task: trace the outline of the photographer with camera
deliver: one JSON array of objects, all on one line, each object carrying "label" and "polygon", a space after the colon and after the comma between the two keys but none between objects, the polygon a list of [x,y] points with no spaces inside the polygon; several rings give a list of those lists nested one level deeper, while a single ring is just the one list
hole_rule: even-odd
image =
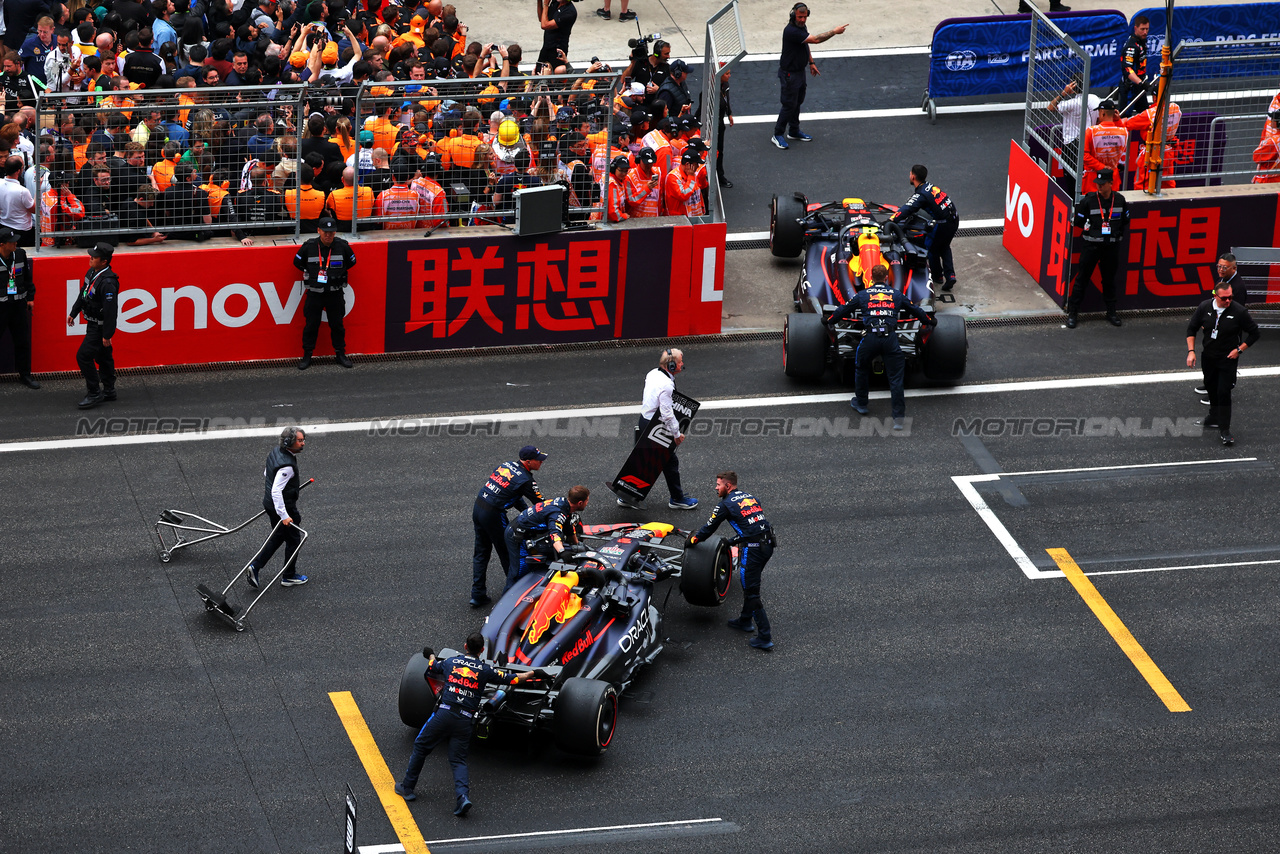
[{"label": "photographer with camera", "polygon": [[[671,49],[670,45],[661,39],[657,33],[652,35],[628,40],[628,45],[632,48],[631,65],[624,74],[624,78],[644,86],[646,99],[654,97],[669,73],[669,60]],[[652,42],[652,52],[648,48]]]}]

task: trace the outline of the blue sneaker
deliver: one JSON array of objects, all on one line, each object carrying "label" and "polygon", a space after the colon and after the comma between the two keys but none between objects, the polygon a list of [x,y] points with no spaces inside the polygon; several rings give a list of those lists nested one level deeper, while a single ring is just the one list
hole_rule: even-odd
[{"label": "blue sneaker", "polygon": [[245,572],[246,580],[250,587],[254,589],[259,589],[258,570],[251,565],[245,568]]},{"label": "blue sneaker", "polygon": [[455,816],[461,817],[465,817],[473,805],[469,798],[464,796],[458,803],[454,813]]},{"label": "blue sneaker", "polygon": [[410,789],[405,788],[401,783],[397,782],[394,787],[395,793],[401,796],[406,801],[411,801],[416,800],[416,794]]},{"label": "blue sneaker", "polygon": [[764,651],[771,651],[775,644],[769,639],[767,639],[757,636],[749,639],[749,645],[754,648]]},{"label": "blue sneaker", "polygon": [[801,141],[811,141],[813,137],[797,129],[793,132],[789,131],[786,136],[790,139]]},{"label": "blue sneaker", "polygon": [[688,496],[686,496],[679,500],[671,500],[668,505],[671,509],[686,510],[690,510],[695,509],[698,505],[698,499]]},{"label": "blue sneaker", "polygon": [[789,145],[784,137],[780,135],[774,135],[772,138],[772,142],[778,149],[785,150],[789,149]]},{"label": "blue sneaker", "polygon": [[306,575],[295,575],[293,576],[286,576],[282,578],[280,583],[282,587],[289,587],[302,585],[307,583],[309,579]]},{"label": "blue sneaker", "polygon": [[850,400],[850,405],[855,411],[864,416],[869,415],[869,409],[864,405],[858,403],[855,398]]}]

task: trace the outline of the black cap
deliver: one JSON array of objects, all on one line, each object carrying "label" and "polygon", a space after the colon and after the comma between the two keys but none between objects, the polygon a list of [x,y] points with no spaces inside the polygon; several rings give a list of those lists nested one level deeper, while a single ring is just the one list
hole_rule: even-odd
[{"label": "black cap", "polygon": [[522,448],[519,453],[520,460],[525,461],[536,460],[543,461],[549,458],[547,454],[542,452],[534,446],[530,445]]},{"label": "black cap", "polygon": [[636,161],[651,165],[656,164],[657,156],[653,149],[647,146],[640,149],[636,156]]},{"label": "black cap", "polygon": [[687,64],[681,59],[675,59],[670,65],[670,73],[686,73],[687,75],[689,69]]},{"label": "black cap", "polygon": [[19,241],[19,237],[18,233],[8,228],[0,228],[0,244],[9,243],[15,243]]},{"label": "black cap", "polygon": [[336,219],[332,216],[322,216],[317,223],[317,230],[326,231],[338,231],[338,224]]},{"label": "black cap", "polygon": [[705,153],[709,151],[709,147],[705,141],[700,137],[692,137],[687,144],[687,148],[701,153]]},{"label": "black cap", "polygon": [[681,163],[692,164],[702,164],[702,159],[696,151],[686,149],[681,158]]},{"label": "black cap", "polygon": [[1117,106],[1115,102],[1110,99],[1105,99],[1099,103],[1098,110],[1106,110],[1113,111],[1117,110]]},{"label": "black cap", "polygon": [[92,257],[110,261],[114,253],[114,247],[110,244],[106,242],[98,242],[88,250],[87,254]]},{"label": "black cap", "polygon": [[1096,171],[1096,180],[1100,182],[1112,182],[1115,174],[1111,168],[1105,168]]}]

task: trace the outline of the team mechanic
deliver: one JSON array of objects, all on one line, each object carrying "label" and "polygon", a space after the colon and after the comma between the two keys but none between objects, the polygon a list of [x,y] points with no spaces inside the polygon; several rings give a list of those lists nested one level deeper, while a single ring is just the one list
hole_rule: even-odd
[{"label": "team mechanic", "polygon": [[1121,194],[1113,191],[1113,169],[1107,168],[1096,171],[1097,190],[1085,194],[1077,204],[1072,225],[1081,229],[1082,244],[1079,260],[1071,286],[1067,304],[1067,328],[1077,328],[1078,312],[1085,290],[1095,268],[1100,268],[1102,292],[1109,324],[1118,327],[1123,324],[1116,311],[1115,280],[1121,260],[1121,245],[1128,231],[1129,213],[1127,202]]},{"label": "team mechanic", "polygon": [[86,324],[86,335],[76,354],[77,362],[87,387],[87,396],[77,404],[82,409],[92,408],[105,401],[115,401],[117,397],[115,385],[116,375],[111,340],[116,330],[120,282],[110,266],[114,250],[110,243],[100,242],[88,250],[90,265],[82,282],[79,294],[70,311],[67,326],[73,326],[77,314],[83,313]]},{"label": "team mechanic", "polygon": [[408,801],[417,799],[414,790],[427,755],[443,740],[448,740],[448,759],[453,771],[456,800],[455,815],[463,818],[471,808],[467,755],[474,724],[474,716],[479,707],[483,689],[488,683],[513,684],[523,678],[541,675],[540,670],[514,676],[494,668],[479,658],[484,646],[483,636],[478,632],[470,634],[465,642],[466,653],[453,656],[443,661],[438,660],[430,649],[423,650],[428,662],[425,678],[435,677],[444,683],[436,709],[419,732],[404,776],[394,787],[395,792]]},{"label": "team mechanic", "polygon": [[[271,531],[269,538],[247,566],[245,571],[247,583],[254,589],[259,589],[259,573],[281,545],[286,544],[285,563],[294,557],[303,539],[296,526],[303,519],[297,505],[301,482],[297,456],[305,448],[306,434],[300,427],[287,427],[282,431],[278,446],[272,450],[266,461],[264,473],[265,487],[263,505]],[[306,584],[309,577],[299,574],[296,561],[288,573],[281,577],[281,587],[289,587]]]},{"label": "team mechanic", "polygon": [[896,222],[904,221],[922,209],[934,221],[926,237],[927,261],[933,283],[941,286],[943,291],[951,291],[956,283],[951,244],[960,222],[957,207],[947,194],[934,184],[927,181],[928,171],[924,165],[916,164],[911,167],[909,179],[914,192],[905,205],[890,218]]},{"label": "team mechanic", "polygon": [[337,236],[337,221],[330,215],[319,219],[317,226],[318,236],[303,242],[292,262],[304,275],[303,284],[306,294],[303,310],[305,321],[302,341],[303,355],[298,364],[298,370],[305,370],[311,365],[313,352],[318,336],[322,312],[327,313],[329,329],[338,364],[345,368],[354,367],[345,352],[345,289],[348,285],[349,271],[356,265],[356,258],[349,242]]},{"label": "team mechanic", "polygon": [[729,542],[742,544],[740,579],[744,596],[741,615],[727,623],[730,627],[747,632],[756,631],[757,635],[749,640],[750,646],[762,650],[771,650],[773,646],[771,627],[760,596],[762,571],[772,555],[776,544],[776,538],[759,502],[753,495],[737,487],[737,474],[731,470],[717,474],[715,491],[721,499],[706,524],[688,539],[690,546],[702,541],[727,520],[737,536]]},{"label": "team mechanic", "polygon": [[1133,20],[1133,30],[1121,53],[1122,67],[1119,100],[1122,116],[1126,117],[1141,113],[1148,108],[1148,101],[1146,77],[1147,59],[1147,39],[1150,27],[1148,16],[1138,15]]},{"label": "team mechanic", "polygon": [[[1231,392],[1235,385],[1240,355],[1258,341],[1260,336],[1258,325],[1244,306],[1232,299],[1233,292],[1230,284],[1221,281],[1215,288],[1214,298],[1204,301],[1191,317],[1187,329],[1187,368],[1196,366],[1195,339],[1197,332],[1203,331],[1201,362],[1204,385],[1209,395],[1210,411],[1204,427],[1218,427],[1223,446],[1233,446],[1235,441],[1230,429],[1232,409]],[[1248,337],[1241,341],[1242,333]]]},{"label": "team mechanic", "polygon": [[[641,410],[635,433],[638,442],[659,420],[672,438],[672,451],[662,470],[670,493],[668,506],[672,509],[693,510],[698,504],[698,499],[684,494],[680,480],[679,461],[675,450],[684,440],[684,435],[680,432],[679,423],[673,412],[674,376],[684,371],[683,351],[674,348],[661,353],[658,367],[647,373],[643,392]],[[618,498],[616,504],[631,509],[640,509],[640,505],[623,498]]]},{"label": "team mechanic", "polygon": [[904,378],[905,361],[896,332],[899,313],[904,309],[928,326],[936,326],[937,322],[887,283],[888,267],[878,263],[871,270],[871,284],[822,322],[829,328],[857,311],[861,312],[865,331],[855,353],[855,395],[849,404],[861,415],[868,415],[869,380],[872,362],[878,354],[882,359],[891,390],[891,407],[894,430],[903,430],[905,410]]},{"label": "team mechanic", "polygon": [[30,263],[24,250],[18,246],[19,236],[15,231],[5,228],[0,231],[0,327],[0,335],[8,328],[13,344],[15,365],[20,383],[37,391],[42,385],[31,376],[31,312],[34,306],[35,290]]},{"label": "team mechanic", "polygon": [[482,607],[492,601],[487,593],[487,566],[492,552],[496,549],[505,579],[510,573],[510,559],[505,536],[509,524],[506,510],[514,507],[520,511],[545,500],[533,476],[541,467],[548,455],[533,446],[525,446],[520,450],[517,461],[504,462],[496,468],[483,485],[474,503],[472,519],[475,533],[473,564],[473,580],[469,604],[473,607]]},{"label": "team mechanic", "polygon": [[571,514],[582,512],[587,505],[590,492],[584,485],[575,485],[563,496],[538,503],[520,513],[511,523],[504,536],[510,560],[510,567],[504,593],[533,568],[540,559],[562,556],[566,551],[572,554],[584,551],[585,547],[576,542],[576,535],[571,525]]}]

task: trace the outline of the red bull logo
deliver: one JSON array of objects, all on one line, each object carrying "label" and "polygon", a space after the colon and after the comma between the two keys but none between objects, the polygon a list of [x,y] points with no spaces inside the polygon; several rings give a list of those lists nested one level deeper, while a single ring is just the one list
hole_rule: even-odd
[{"label": "red bull logo", "polygon": [[581,609],[581,600],[571,589],[578,584],[577,572],[561,571],[548,583],[537,604],[527,629],[525,638],[529,644],[537,644],[553,624],[564,624]]},{"label": "red bull logo", "polygon": [[578,639],[574,646],[564,653],[561,661],[562,665],[567,664],[589,648],[595,642],[596,637],[588,630],[584,636]]}]

